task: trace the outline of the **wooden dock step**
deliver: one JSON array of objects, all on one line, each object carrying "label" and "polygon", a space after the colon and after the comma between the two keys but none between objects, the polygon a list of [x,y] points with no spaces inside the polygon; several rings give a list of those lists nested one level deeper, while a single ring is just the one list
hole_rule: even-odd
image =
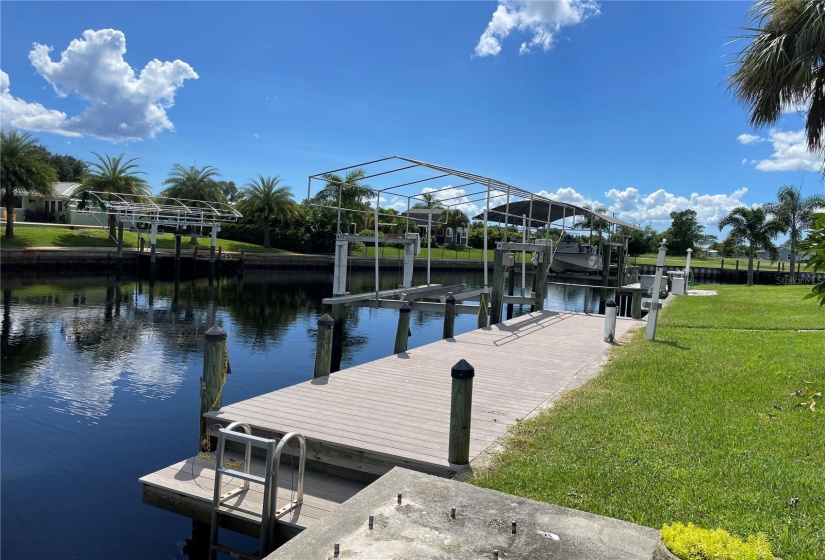
[{"label": "wooden dock step", "polygon": [[[195,456],[140,478],[143,488],[143,502],[208,523],[211,518],[215,468],[214,462]],[[281,518],[281,527],[286,537],[297,533],[321,519],[335,508],[365,487],[363,483],[307,469],[305,475],[303,505]],[[240,509],[233,512],[233,516],[222,516],[227,528],[255,537],[259,534],[260,519],[263,497],[262,486],[253,484],[248,491],[230,499],[225,503]],[[297,459],[292,466],[288,457],[281,465],[278,497],[279,505],[287,503],[291,498],[297,477]],[[263,475],[264,458],[253,457],[251,470],[253,474]],[[241,485],[241,481],[226,477],[225,492]],[[243,460],[242,454],[226,451],[226,462]]]}]

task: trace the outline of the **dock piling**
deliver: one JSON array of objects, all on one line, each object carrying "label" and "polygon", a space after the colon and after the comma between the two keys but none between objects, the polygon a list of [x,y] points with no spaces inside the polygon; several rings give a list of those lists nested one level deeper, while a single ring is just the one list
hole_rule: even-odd
[{"label": "dock piling", "polygon": [[486,328],[488,324],[489,313],[487,303],[487,294],[485,293],[480,294],[479,307],[477,317],[477,329]]},{"label": "dock piling", "polygon": [[616,321],[617,315],[617,304],[613,299],[606,301],[605,308],[604,342],[612,343],[615,342]]},{"label": "dock piling", "polygon": [[451,369],[452,385],[448,458],[448,462],[459,465],[466,465],[469,461],[470,436],[473,380],[475,374],[474,369],[466,360],[462,359]]},{"label": "dock piling", "polygon": [[505,250],[501,249],[496,249],[494,253],[494,268],[492,282],[492,293],[490,315],[490,326],[501,322],[503,298],[503,289],[505,268],[504,263]]},{"label": "dock piling", "polygon": [[324,314],[318,321],[318,330],[316,348],[314,373],[313,378],[317,378],[330,375],[331,369],[333,331],[334,319],[328,314]]},{"label": "dock piling", "polygon": [[646,340],[651,341],[655,339],[656,326],[658,315],[659,296],[662,277],[663,277],[664,263],[666,251],[666,239],[662,239],[658,254],[656,272],[655,274],[649,313],[647,319],[646,336]]},{"label": "dock piling", "polygon": [[211,443],[208,438],[206,420],[204,416],[206,412],[220,408],[223,379],[225,374],[226,358],[226,346],[227,334],[219,325],[213,325],[204,335],[205,341],[203,365],[203,374],[201,380],[201,390],[199,443],[202,451],[211,448]]},{"label": "dock piling", "polygon": [[408,342],[411,311],[410,305],[406,303],[399,309],[399,318],[394,347],[394,354],[406,352]]},{"label": "dock piling", "polygon": [[443,329],[443,334],[442,339],[454,338],[454,326],[456,314],[456,299],[451,293],[446,299],[445,311]]},{"label": "dock piling", "polygon": [[116,270],[117,279],[120,280],[122,274],[123,260],[123,242],[124,224],[122,221],[118,221],[117,244],[117,272]]}]

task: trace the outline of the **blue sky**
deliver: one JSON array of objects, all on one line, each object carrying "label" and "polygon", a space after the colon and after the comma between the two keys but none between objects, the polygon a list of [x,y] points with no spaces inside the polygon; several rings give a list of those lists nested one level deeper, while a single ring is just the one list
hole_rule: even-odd
[{"label": "blue sky", "polygon": [[[213,166],[240,186],[257,175],[279,175],[301,201],[306,195],[308,175],[396,154],[484,175],[567,202],[603,204],[620,218],[665,229],[670,211],[694,208],[709,233],[716,233],[716,222],[734,207],[773,201],[781,184],[802,184],[804,195],[824,193],[818,158],[804,152],[801,115],[790,111],[775,128],[755,130],[724,84],[741,44],[729,44],[747,22],[748,2],[514,2],[5,2],[0,3],[0,124],[30,131],[50,150],[91,161],[93,152],[136,158],[156,193],[174,163]],[[467,203],[468,214],[479,209]]]}]

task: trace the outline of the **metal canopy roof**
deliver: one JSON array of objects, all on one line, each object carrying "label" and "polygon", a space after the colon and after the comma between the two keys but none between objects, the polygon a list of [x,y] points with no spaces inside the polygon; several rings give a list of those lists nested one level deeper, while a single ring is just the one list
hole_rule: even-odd
[{"label": "metal canopy roof", "polygon": [[[513,225],[522,225],[522,214],[532,218],[530,222],[532,227],[542,227],[549,223],[573,216],[594,215],[610,223],[638,230],[634,225],[569,203],[559,202],[493,178],[395,155],[311,175],[308,180],[307,200],[311,201],[314,180],[327,184],[329,175],[363,168],[365,175],[362,180],[371,185],[377,199],[385,195],[396,196],[407,201],[408,213],[412,208],[414,203],[424,201],[423,193],[406,194],[398,190],[407,187],[418,189],[432,185],[441,187],[429,188],[426,194],[436,195],[442,191],[449,191],[450,196],[442,198],[437,196],[439,203],[447,209],[473,204],[477,207],[488,208],[488,223],[507,222]],[[315,206],[341,209],[336,205],[325,205],[316,203]],[[489,204],[507,200],[505,204],[490,208]],[[483,220],[483,213],[473,217],[478,220]],[[404,173],[404,179],[398,179],[398,173]]]},{"label": "metal canopy roof", "polygon": [[[500,205],[488,211],[488,221],[493,222],[508,223],[508,225],[521,226],[523,222],[523,217],[527,217],[530,227],[543,227],[548,223],[552,224],[560,220],[587,215],[592,215],[609,223],[636,230],[640,230],[638,226],[605,214],[600,213],[567,203],[562,203],[545,199],[537,200],[520,200],[512,202],[508,205]],[[483,213],[472,218],[478,220],[483,219]],[[509,220],[504,219],[509,215]]]},{"label": "metal canopy roof", "polygon": [[225,222],[235,222],[243,215],[229,204],[164,197],[146,197],[132,194],[89,191],[77,191],[74,196],[76,200],[80,199],[88,212],[94,205],[117,214],[117,220],[129,223],[154,223],[166,225],[210,226]]}]

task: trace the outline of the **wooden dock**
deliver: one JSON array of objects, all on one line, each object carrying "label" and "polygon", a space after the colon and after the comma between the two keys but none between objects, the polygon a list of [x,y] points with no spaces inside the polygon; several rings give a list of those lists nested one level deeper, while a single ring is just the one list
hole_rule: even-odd
[{"label": "wooden dock", "polygon": [[[611,346],[603,341],[604,316],[540,310],[503,323],[414,349],[230,405],[206,414],[210,423],[228,424],[237,421],[248,423],[256,436],[278,437],[293,430],[302,433],[307,439],[307,474],[304,505],[284,523],[295,532],[305,528],[395,466],[450,478],[464,467],[447,461],[450,417],[451,368],[463,358],[475,368],[470,446],[470,462],[484,452],[516,423],[541,407]],[[208,522],[210,512],[214,463],[194,457],[143,477],[144,502]],[[280,478],[284,497],[290,492],[291,472],[287,456]],[[617,337],[641,322],[619,317],[616,327]],[[252,519],[238,521],[240,530],[254,534]],[[253,493],[249,498],[251,510],[260,510]]]}]

